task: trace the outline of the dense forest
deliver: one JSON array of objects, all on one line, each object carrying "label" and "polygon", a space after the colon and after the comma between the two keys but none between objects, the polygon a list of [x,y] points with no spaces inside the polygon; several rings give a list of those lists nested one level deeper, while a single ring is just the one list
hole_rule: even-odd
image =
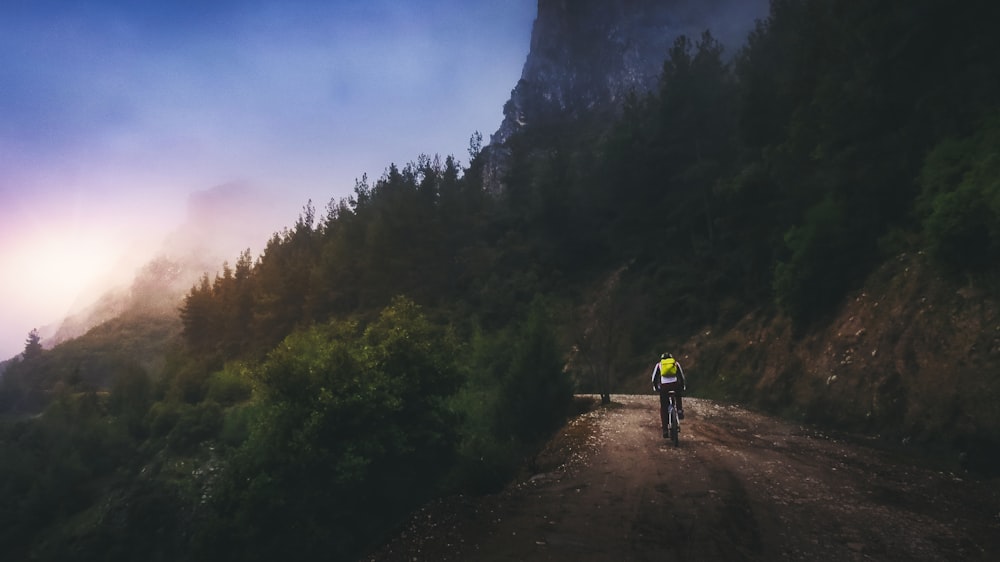
[{"label": "dense forest", "polygon": [[502,194],[482,189],[485,149],[478,134],[470,140],[469,163],[423,156],[404,166],[391,165],[377,181],[361,178],[348,199],[330,202],[320,215],[310,201],[292,226],[274,235],[258,257],[247,251],[189,290],[176,318],[129,312],[70,343],[42,351],[33,336],[0,381],[0,550],[14,559],[355,559],[421,503],[441,494],[491,491],[507,481],[538,444],[573,411],[573,391],[609,393],[621,378],[636,375],[665,342],[679,341],[703,326],[725,326],[756,309],[786,316],[801,334],[824,321],[839,302],[881,263],[903,252],[921,253],[943,274],[995,288],[1000,258],[1000,37],[993,28],[999,9],[992,2],[777,0],[740,50],[729,54],[711,34],[678,38],[665,58],[659,89],[630,95],[615,120],[553,121],[528,128],[508,142],[511,155]]}]

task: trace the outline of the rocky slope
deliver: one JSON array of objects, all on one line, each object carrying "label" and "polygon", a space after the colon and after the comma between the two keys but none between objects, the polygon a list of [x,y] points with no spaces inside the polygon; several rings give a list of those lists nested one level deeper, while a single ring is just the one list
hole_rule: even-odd
[{"label": "rocky slope", "polygon": [[906,446],[918,446],[929,452],[938,453],[969,468],[990,473],[1000,473],[1000,408],[995,407],[1000,391],[1000,303],[987,283],[951,279],[934,268],[923,254],[903,254],[874,271],[863,287],[847,297],[834,316],[797,334],[784,317],[764,313],[748,316],[729,329],[705,329],[685,344],[684,353],[695,391],[739,401],[804,421],[861,432]]}]

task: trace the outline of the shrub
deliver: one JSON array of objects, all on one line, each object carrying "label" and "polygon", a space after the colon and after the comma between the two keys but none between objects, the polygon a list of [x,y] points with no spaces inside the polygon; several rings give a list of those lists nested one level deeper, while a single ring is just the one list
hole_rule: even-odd
[{"label": "shrub", "polygon": [[147,430],[145,421],[153,399],[153,386],[149,377],[139,365],[128,365],[119,369],[113,377],[109,397],[109,409],[134,437],[143,438]]},{"label": "shrub", "polygon": [[858,261],[862,261],[852,247],[853,236],[847,225],[847,207],[835,197],[828,197],[807,212],[803,224],[792,228],[785,234],[785,243],[790,256],[776,265],[773,285],[777,302],[798,324],[803,325],[827,312],[842,297],[859,270]]},{"label": "shrub", "polygon": [[167,437],[167,445],[175,451],[189,451],[202,442],[216,437],[222,427],[223,420],[222,409],[217,403],[206,401],[196,405],[182,404],[178,405],[176,422]]},{"label": "shrub", "polygon": [[976,136],[960,141],[950,140],[940,143],[927,157],[921,176],[922,193],[920,209],[923,214],[924,231],[931,253],[942,263],[956,270],[980,271],[1000,263],[1000,172],[1000,159],[995,152],[995,146],[1000,140],[1000,117],[986,125]]},{"label": "shrub", "polygon": [[453,477],[457,486],[476,491],[494,491],[509,479],[527,454],[556,427],[565,420],[572,402],[573,385],[569,374],[563,370],[563,361],[544,304],[536,299],[527,317],[506,330],[491,334],[477,333],[473,339],[467,363],[470,371],[465,385],[453,402],[453,407],[462,417],[462,441],[459,449],[460,460]]},{"label": "shrub", "polygon": [[150,435],[155,438],[165,437],[174,427],[179,419],[180,415],[177,402],[161,401],[152,405],[147,414],[146,423],[149,427]]},{"label": "shrub", "polygon": [[260,416],[259,408],[256,404],[250,403],[244,403],[228,408],[225,412],[219,434],[219,438],[222,443],[229,446],[238,446],[245,442],[250,433],[251,424],[253,420]]},{"label": "shrub", "polygon": [[248,400],[252,393],[252,385],[249,368],[243,364],[227,364],[223,370],[213,373],[207,381],[206,399],[224,406],[230,406]]},{"label": "shrub", "polygon": [[245,559],[271,559],[287,554],[288,544],[297,544],[301,557],[341,559],[356,556],[358,548],[432,493],[452,461],[457,432],[455,418],[446,408],[446,399],[456,391],[460,379],[455,367],[456,349],[447,332],[431,324],[413,302],[398,298],[363,332],[356,323],[340,322],[292,333],[251,373],[259,394],[248,410],[234,409],[221,425],[228,439],[238,439],[242,423],[250,430],[231,460],[215,501],[217,519],[198,539],[210,556],[220,553]]}]

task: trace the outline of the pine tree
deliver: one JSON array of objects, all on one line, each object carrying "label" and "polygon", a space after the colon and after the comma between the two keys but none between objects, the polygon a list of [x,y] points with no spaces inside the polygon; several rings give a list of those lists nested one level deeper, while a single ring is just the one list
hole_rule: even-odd
[{"label": "pine tree", "polygon": [[38,357],[42,354],[43,350],[40,340],[40,336],[37,329],[32,329],[29,334],[25,344],[23,355],[24,360],[31,360]]}]

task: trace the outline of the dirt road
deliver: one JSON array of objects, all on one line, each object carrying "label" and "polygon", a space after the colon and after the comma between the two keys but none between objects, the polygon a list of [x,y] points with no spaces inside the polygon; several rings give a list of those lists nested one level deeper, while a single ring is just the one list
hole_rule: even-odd
[{"label": "dirt road", "polygon": [[885,452],[828,437],[808,429],[710,401],[687,399],[679,449],[661,437],[655,396],[614,396],[611,407],[598,408],[573,420],[536,461],[537,474],[501,493],[483,498],[457,498],[432,505],[417,515],[404,533],[369,560],[546,560],[553,561],[606,560],[1000,560],[1000,483],[924,468]]}]

